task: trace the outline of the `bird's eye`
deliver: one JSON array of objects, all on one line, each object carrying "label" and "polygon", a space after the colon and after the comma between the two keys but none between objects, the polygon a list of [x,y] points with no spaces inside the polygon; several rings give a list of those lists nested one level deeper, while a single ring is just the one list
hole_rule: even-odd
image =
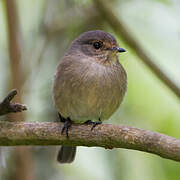
[{"label": "bird's eye", "polygon": [[94,48],[97,49],[101,48],[102,47],[102,43],[98,42],[94,42],[93,45]]}]

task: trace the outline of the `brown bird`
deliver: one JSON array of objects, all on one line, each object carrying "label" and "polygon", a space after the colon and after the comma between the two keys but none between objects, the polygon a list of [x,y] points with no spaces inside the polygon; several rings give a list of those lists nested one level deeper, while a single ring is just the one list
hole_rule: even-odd
[{"label": "brown bird", "polygon": [[[53,95],[54,101],[59,114],[60,120],[65,123],[61,133],[65,130],[68,138],[68,130],[72,122],[73,123],[93,123],[92,129],[103,121],[109,119],[112,114],[117,110],[121,103],[125,94],[127,86],[127,78],[126,73],[122,66],[119,62],[117,54],[126,51],[122,48],[118,47],[117,41],[115,39],[111,34],[100,30],[93,31],[89,31],[82,34],[71,43],[70,47],[58,65],[54,80]],[[61,163],[71,163],[74,159],[76,152],[76,147],[62,146],[59,152],[57,160]]]}]

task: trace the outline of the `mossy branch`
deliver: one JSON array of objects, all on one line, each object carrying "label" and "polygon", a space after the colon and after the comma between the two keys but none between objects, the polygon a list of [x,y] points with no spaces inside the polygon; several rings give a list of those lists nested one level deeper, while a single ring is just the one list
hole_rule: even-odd
[{"label": "mossy branch", "polygon": [[42,123],[24,122],[0,122],[0,146],[36,145],[46,146],[53,145],[61,145],[82,146],[86,146],[90,147],[94,146],[103,147],[107,149],[119,148],[123,148],[137,150],[147,152],[158,155],[164,158],[174,160],[180,162],[180,140],[166,135],[155,132],[127,126],[123,126],[107,124],[98,125],[91,132],[91,125],[77,124],[73,124],[69,131],[69,139],[66,138],[65,134],[61,135],[61,131],[63,124],[61,123],[46,122]]}]

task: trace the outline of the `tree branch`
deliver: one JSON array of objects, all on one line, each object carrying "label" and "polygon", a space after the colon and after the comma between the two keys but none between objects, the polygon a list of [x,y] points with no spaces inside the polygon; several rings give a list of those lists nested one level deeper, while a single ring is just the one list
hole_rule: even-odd
[{"label": "tree branch", "polygon": [[17,95],[17,90],[11,90],[7,96],[6,96],[2,102],[0,102],[0,116],[3,115],[13,112],[15,113],[17,112],[21,112],[25,110],[27,110],[26,106],[18,103],[11,103],[11,100],[15,97],[13,96]]},{"label": "tree branch", "polygon": [[115,14],[109,6],[107,2],[108,1],[98,0],[94,0],[94,2],[96,6],[98,11],[102,16],[108,23],[112,28],[124,41],[132,50],[134,50],[137,55],[151,70],[163,83],[173,91],[176,96],[180,98],[180,88],[163,70],[163,69],[154,62],[151,56],[148,55],[148,54],[138,41],[135,39],[133,35],[129,30],[124,24],[120,18],[115,15]]},{"label": "tree branch", "polygon": [[6,146],[29,145],[61,145],[82,146],[86,146],[90,147],[94,146],[103,147],[107,149],[117,148],[121,148],[132,149],[147,152],[158,155],[164,158],[174,160],[180,162],[180,139],[176,139],[172,137],[162,134],[150,131],[132,127],[126,126],[122,126],[107,124],[99,125],[95,127],[93,131],[91,131],[91,125],[77,124],[73,124],[69,132],[69,139],[67,139],[65,135],[61,135],[61,129],[63,125],[62,123],[57,123],[47,122],[43,123],[21,122],[17,122],[13,123],[9,122],[0,122],[0,146]]}]

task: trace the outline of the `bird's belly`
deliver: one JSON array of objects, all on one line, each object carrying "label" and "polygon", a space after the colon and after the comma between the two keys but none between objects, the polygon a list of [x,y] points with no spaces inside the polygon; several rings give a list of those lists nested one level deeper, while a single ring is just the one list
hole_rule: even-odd
[{"label": "bird's belly", "polygon": [[102,88],[102,90],[100,94],[99,88],[97,92],[94,90],[89,90],[89,92],[84,94],[79,93],[78,88],[77,90],[78,92],[74,91],[70,97],[68,98],[61,98],[61,104],[59,104],[59,111],[62,115],[64,118],[70,117],[71,120],[77,123],[85,122],[85,121],[89,120],[98,121],[99,119],[104,120],[108,119],[116,110],[119,106],[122,99],[120,95],[113,96],[106,90],[105,92]]},{"label": "bird's belly", "polygon": [[88,120],[98,121],[99,119],[102,121],[108,119],[119,106],[121,101],[121,98],[119,97],[114,97],[110,96],[110,93],[103,93],[103,97],[101,93],[101,96],[97,91],[97,94],[90,93],[86,96],[82,96],[77,99],[72,100],[72,102],[68,111],[68,114],[65,116],[69,116],[73,121],[80,123],[78,122],[84,122]]}]

